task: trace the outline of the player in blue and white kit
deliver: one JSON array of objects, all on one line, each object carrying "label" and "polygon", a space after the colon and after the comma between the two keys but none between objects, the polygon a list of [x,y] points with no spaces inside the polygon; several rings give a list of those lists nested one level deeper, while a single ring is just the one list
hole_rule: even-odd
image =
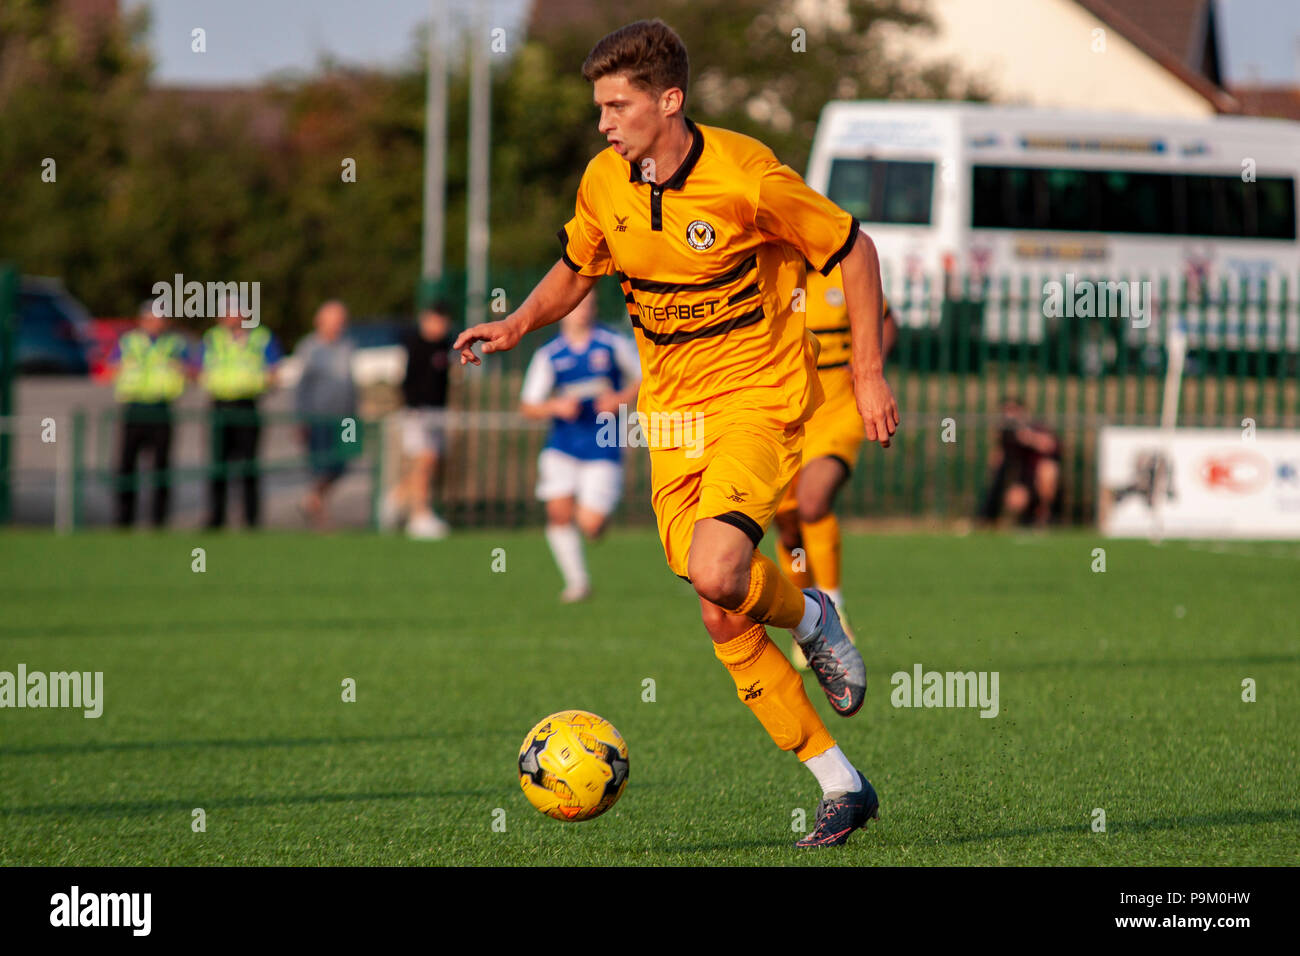
[{"label": "player in blue and white kit", "polygon": [[634,341],[596,323],[596,298],[594,290],[561,322],[560,333],[538,350],[527,368],[521,395],[521,412],[531,419],[552,419],[547,442],[539,457],[537,497],[546,503],[547,519],[546,537],[566,585],[560,599],[567,603],[585,599],[591,591],[585,560],[582,536],[595,540],[603,531],[608,517],[620,500],[623,485],[622,448],[624,436],[604,422],[619,417],[620,405],[633,406],[642,375]]}]

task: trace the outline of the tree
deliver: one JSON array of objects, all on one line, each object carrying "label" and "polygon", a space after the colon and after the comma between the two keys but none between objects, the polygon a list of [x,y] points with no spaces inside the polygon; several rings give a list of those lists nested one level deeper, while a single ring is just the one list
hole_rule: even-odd
[{"label": "tree", "polygon": [[[16,260],[25,272],[58,275],[97,315],[129,315],[154,284],[179,274],[201,281],[259,281],[264,320],[289,342],[305,330],[319,302],[342,297],[359,316],[409,312],[419,276],[423,177],[425,66],[419,37],[406,60],[388,71],[347,69],[327,61],[305,74],[279,77],[249,88],[205,93],[150,87],[143,10],[85,31],[61,18],[56,0],[5,0],[0,13],[0,257]],[[639,17],[662,16],[685,39],[693,61],[687,111],[692,118],[754,135],[802,172],[821,106],[835,97],[917,98],[979,95],[980,91],[943,68],[920,72],[889,58],[881,37],[888,28],[925,29],[928,22],[916,4],[902,0],[843,0],[837,3],[737,0],[715,5],[681,0],[567,0],[559,7],[537,0],[531,34],[492,61],[491,284],[520,292],[526,274],[545,269],[557,258],[556,230],[572,216],[575,189],[588,161],[604,147],[581,64],[593,44],[607,32]],[[463,267],[467,171],[467,35],[457,42],[449,88],[447,176],[447,261],[452,272]],[[57,162],[57,183],[41,182],[42,160]],[[355,182],[342,176],[344,160],[355,161]]]}]

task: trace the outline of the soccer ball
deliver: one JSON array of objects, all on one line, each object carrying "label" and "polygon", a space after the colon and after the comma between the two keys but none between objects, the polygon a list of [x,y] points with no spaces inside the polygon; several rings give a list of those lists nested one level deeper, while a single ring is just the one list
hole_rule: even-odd
[{"label": "soccer ball", "polygon": [[558,820],[575,822],[592,819],[605,812],[619,799],[627,782],[629,769],[627,744],[611,723],[592,713],[580,710],[567,710],[550,715],[538,723],[526,736],[519,754],[520,783],[526,797],[540,811]]}]

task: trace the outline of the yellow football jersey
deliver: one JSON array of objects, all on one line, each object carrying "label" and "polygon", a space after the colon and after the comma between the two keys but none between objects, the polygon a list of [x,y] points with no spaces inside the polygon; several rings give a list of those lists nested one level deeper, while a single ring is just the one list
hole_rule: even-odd
[{"label": "yellow football jersey", "polygon": [[[822,370],[846,367],[851,363],[851,331],[843,289],[842,273],[838,266],[825,276],[810,269],[807,274],[806,294],[807,328],[819,339],[820,351],[817,368]],[[883,316],[889,316],[890,308],[887,298],[883,303]]]},{"label": "yellow football jersey", "polygon": [[646,182],[639,169],[610,148],[599,153],[588,165],[578,190],[574,216],[559,233],[565,264],[585,276],[616,275],[621,282],[635,331],[644,376],[637,406],[643,417],[658,412],[711,416],[746,411],[789,427],[803,422],[822,400],[815,370],[817,347],[801,314],[794,311],[794,290],[804,284],[805,260],[829,273],[850,250],[857,234],[858,221],[809,187],[765,146],[751,137],[686,121],[694,141],[681,167],[665,183]]}]

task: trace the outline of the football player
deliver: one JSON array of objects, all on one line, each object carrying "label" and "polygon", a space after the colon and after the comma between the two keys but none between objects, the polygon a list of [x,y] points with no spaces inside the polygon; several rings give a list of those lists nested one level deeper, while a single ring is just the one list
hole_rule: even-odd
[{"label": "football player", "polygon": [[[516,347],[524,334],[560,319],[577,305],[600,276],[615,274],[623,286],[644,373],[637,411],[649,443],[653,507],[668,566],[695,589],[714,651],[735,682],[738,695],[780,749],[794,752],[823,789],[815,826],[796,846],[837,846],[877,815],[878,799],[870,783],[838,747],[805,693],[800,675],[768,636],[766,624],[792,631],[835,712],[850,717],[862,707],[866,688],[865,667],[824,591],[801,591],[757,547],[801,461],[804,425],[824,398],[816,370],[817,346],[795,304],[795,290],[804,284],[805,259],[826,275],[840,264],[852,338],[854,397],[868,439],[887,447],[899,421],[897,405],[883,374],[881,327],[883,302],[877,253],[855,219],[812,189],[760,141],[727,130],[695,124],[684,112],[689,70],[686,48],[676,33],[658,19],[630,24],[599,40],[583,64],[609,145],[588,164],[578,188],[574,217],[560,230],[561,258],[517,310],[505,319],[469,328],[455,341],[463,362],[479,363],[475,342],[488,354]],[[687,428],[654,428],[658,420],[693,423]]]},{"label": "football player", "polygon": [[[817,369],[825,400],[806,424],[801,469],[787,490],[775,517],[778,532],[777,551],[784,573],[801,588],[816,587],[828,595],[836,607],[844,630],[853,641],[840,588],[842,543],[839,522],[833,510],[836,495],[849,478],[866,435],[854,398],[851,364],[851,333],[839,267],[825,278],[810,268],[807,275],[806,321],[809,330],[817,337],[820,346]],[[885,300],[882,351],[887,358],[898,336],[897,324]],[[797,640],[793,642],[791,658],[801,670],[807,666]],[[802,561],[793,555],[802,549]]]},{"label": "football player", "polygon": [[565,604],[584,600],[590,595],[590,580],[583,550],[583,536],[594,541],[602,535],[608,518],[621,497],[623,484],[622,449],[626,438],[608,423],[626,419],[619,409],[635,400],[641,376],[635,344],[596,322],[596,296],[594,289],[561,322],[561,332],[535,353],[526,371],[521,396],[521,412],[528,418],[551,420],[550,434],[538,460],[537,497],[545,503],[547,515],[546,538],[566,584],[560,598]]}]

